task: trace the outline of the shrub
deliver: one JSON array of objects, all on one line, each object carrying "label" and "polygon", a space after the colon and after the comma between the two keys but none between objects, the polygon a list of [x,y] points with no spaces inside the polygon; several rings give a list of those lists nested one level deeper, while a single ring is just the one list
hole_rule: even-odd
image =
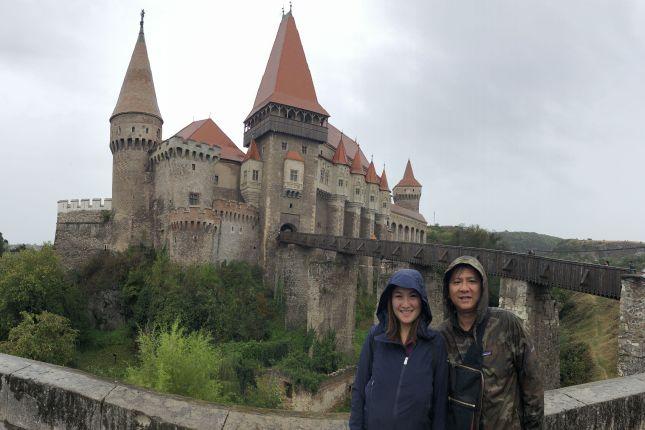
[{"label": "shrub", "polygon": [[590,381],[594,371],[594,366],[589,347],[586,343],[580,342],[569,342],[561,344],[560,359],[560,380],[562,386],[566,386],[582,384]]},{"label": "shrub", "polygon": [[10,329],[16,325],[21,319],[21,312],[37,313],[47,311],[64,316],[76,323],[83,319],[82,308],[82,300],[77,288],[66,278],[66,273],[51,246],[45,246],[40,250],[27,249],[17,253],[7,253],[0,260],[0,339],[6,339]]},{"label": "shrub", "polygon": [[72,361],[76,351],[75,344],[79,332],[72,328],[70,322],[67,318],[45,311],[37,315],[26,312],[20,312],[23,319],[16,327],[10,329],[8,341],[1,344],[0,348],[7,353],[41,361],[62,365],[69,365]]},{"label": "shrub", "polygon": [[204,332],[193,332],[187,333],[176,320],[170,328],[154,330],[150,332],[140,332],[137,339],[140,364],[136,367],[129,367],[126,371],[126,381],[159,391],[187,396],[210,401],[216,401],[221,399],[221,385],[217,378],[221,359],[218,353],[212,345],[212,338]]}]

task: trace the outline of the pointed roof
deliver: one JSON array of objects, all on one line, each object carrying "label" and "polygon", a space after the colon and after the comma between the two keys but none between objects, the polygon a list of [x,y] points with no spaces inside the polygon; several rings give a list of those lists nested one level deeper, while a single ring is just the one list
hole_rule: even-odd
[{"label": "pointed roof", "polygon": [[143,31],[143,21],[142,19],[140,30],[131,58],[120,92],[117,103],[110,119],[119,114],[133,112],[150,114],[161,119],[161,115],[158,105]]},{"label": "pointed roof", "polygon": [[345,147],[342,140],[342,136],[339,142],[338,146],[336,148],[334,155],[332,159],[332,163],[337,164],[349,165],[349,163],[346,154]]},{"label": "pointed roof", "polygon": [[304,162],[304,160],[303,158],[298,152],[294,151],[288,151],[285,157],[287,159],[289,159]]},{"label": "pointed roof", "polygon": [[410,160],[408,160],[404,174],[403,178],[399,182],[395,187],[405,187],[403,186],[412,187],[421,187],[422,185],[418,182],[414,176]]},{"label": "pointed roof", "polygon": [[386,175],[385,168],[384,166],[382,173],[380,177],[379,188],[382,191],[390,191]]},{"label": "pointed roof", "polygon": [[366,182],[374,184],[379,184],[379,179],[375,171],[375,167],[373,163],[374,162],[370,162],[366,173],[366,177],[365,178]]},{"label": "pointed roof", "polygon": [[264,74],[261,81],[252,110],[246,119],[270,102],[278,103],[303,109],[324,115],[329,116],[326,110],[319,104],[311,75],[293,15],[289,12],[283,15]]},{"label": "pointed roof", "polygon": [[[358,151],[358,143],[343,133],[337,128],[328,122],[327,127],[328,131],[327,144],[334,148],[335,150],[341,141],[345,147],[346,155],[351,158],[355,158]],[[359,156],[360,155],[363,168],[366,169],[369,164],[369,162],[360,150]]]},{"label": "pointed roof", "polygon": [[180,137],[186,140],[192,140],[221,148],[220,158],[235,161],[242,161],[245,155],[233,142],[215,123],[211,118],[202,120],[195,121],[190,124],[175,134],[175,136]]},{"label": "pointed roof", "polygon": [[243,159],[243,161],[250,160],[262,161],[257,146],[255,139],[252,139],[252,140],[246,154]]},{"label": "pointed roof", "polygon": [[358,146],[357,149],[354,155],[350,169],[350,173],[355,174],[359,174],[363,175],[365,174],[363,170],[362,163],[362,156],[363,158],[362,152]]}]

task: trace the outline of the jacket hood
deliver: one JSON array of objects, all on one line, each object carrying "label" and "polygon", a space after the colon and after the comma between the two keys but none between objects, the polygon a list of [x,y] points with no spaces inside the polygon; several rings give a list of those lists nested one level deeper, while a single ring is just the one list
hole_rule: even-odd
[{"label": "jacket hood", "polygon": [[449,297],[448,285],[452,272],[457,266],[464,265],[470,266],[479,273],[482,279],[481,292],[480,298],[477,307],[477,317],[475,323],[476,326],[483,319],[487,312],[489,300],[488,280],[484,269],[480,262],[475,257],[469,256],[461,256],[452,261],[444,273],[443,280],[443,297],[445,314],[454,326],[458,326],[457,311]]},{"label": "jacket hood", "polygon": [[390,299],[392,292],[396,287],[414,289],[421,298],[422,303],[420,317],[426,322],[420,326],[426,326],[432,321],[432,316],[422,275],[417,270],[411,269],[403,269],[398,271],[390,278],[386,287],[380,297],[377,309],[377,315],[380,325],[387,325],[387,304]]}]

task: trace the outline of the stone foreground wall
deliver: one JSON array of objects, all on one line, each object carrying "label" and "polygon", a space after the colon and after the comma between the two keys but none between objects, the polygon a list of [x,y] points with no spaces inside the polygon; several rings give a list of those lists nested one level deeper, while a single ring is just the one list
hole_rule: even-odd
[{"label": "stone foreground wall", "polygon": [[[174,396],[159,394],[97,378],[79,371],[7,355],[0,353],[0,430],[31,429],[163,429],[308,429],[336,430],[347,429],[347,414],[319,414],[245,408],[217,405]],[[645,373],[549,391],[545,393],[546,429],[645,430]]]}]

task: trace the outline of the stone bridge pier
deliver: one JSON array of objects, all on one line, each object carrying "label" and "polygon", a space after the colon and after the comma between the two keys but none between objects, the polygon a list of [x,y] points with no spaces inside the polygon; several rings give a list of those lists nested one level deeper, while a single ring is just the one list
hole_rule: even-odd
[{"label": "stone bridge pier", "polygon": [[319,336],[331,331],[335,332],[337,346],[340,351],[347,353],[353,353],[353,336],[355,321],[356,290],[358,271],[358,257],[334,252],[301,247],[297,245],[283,245],[278,248],[279,257],[277,271],[280,275],[285,306],[285,324],[288,329],[298,329],[305,328],[315,331]]},{"label": "stone bridge pier", "polygon": [[621,278],[620,318],[618,344],[618,372],[620,376],[626,376],[645,372],[645,273],[626,275]]},{"label": "stone bridge pier", "polygon": [[555,301],[551,296],[549,288],[525,281],[506,278],[500,278],[499,307],[511,311],[523,320],[525,328],[531,337],[536,349],[541,369],[545,389],[554,389],[559,387],[560,376],[559,343],[558,331],[559,325],[559,317]]}]

